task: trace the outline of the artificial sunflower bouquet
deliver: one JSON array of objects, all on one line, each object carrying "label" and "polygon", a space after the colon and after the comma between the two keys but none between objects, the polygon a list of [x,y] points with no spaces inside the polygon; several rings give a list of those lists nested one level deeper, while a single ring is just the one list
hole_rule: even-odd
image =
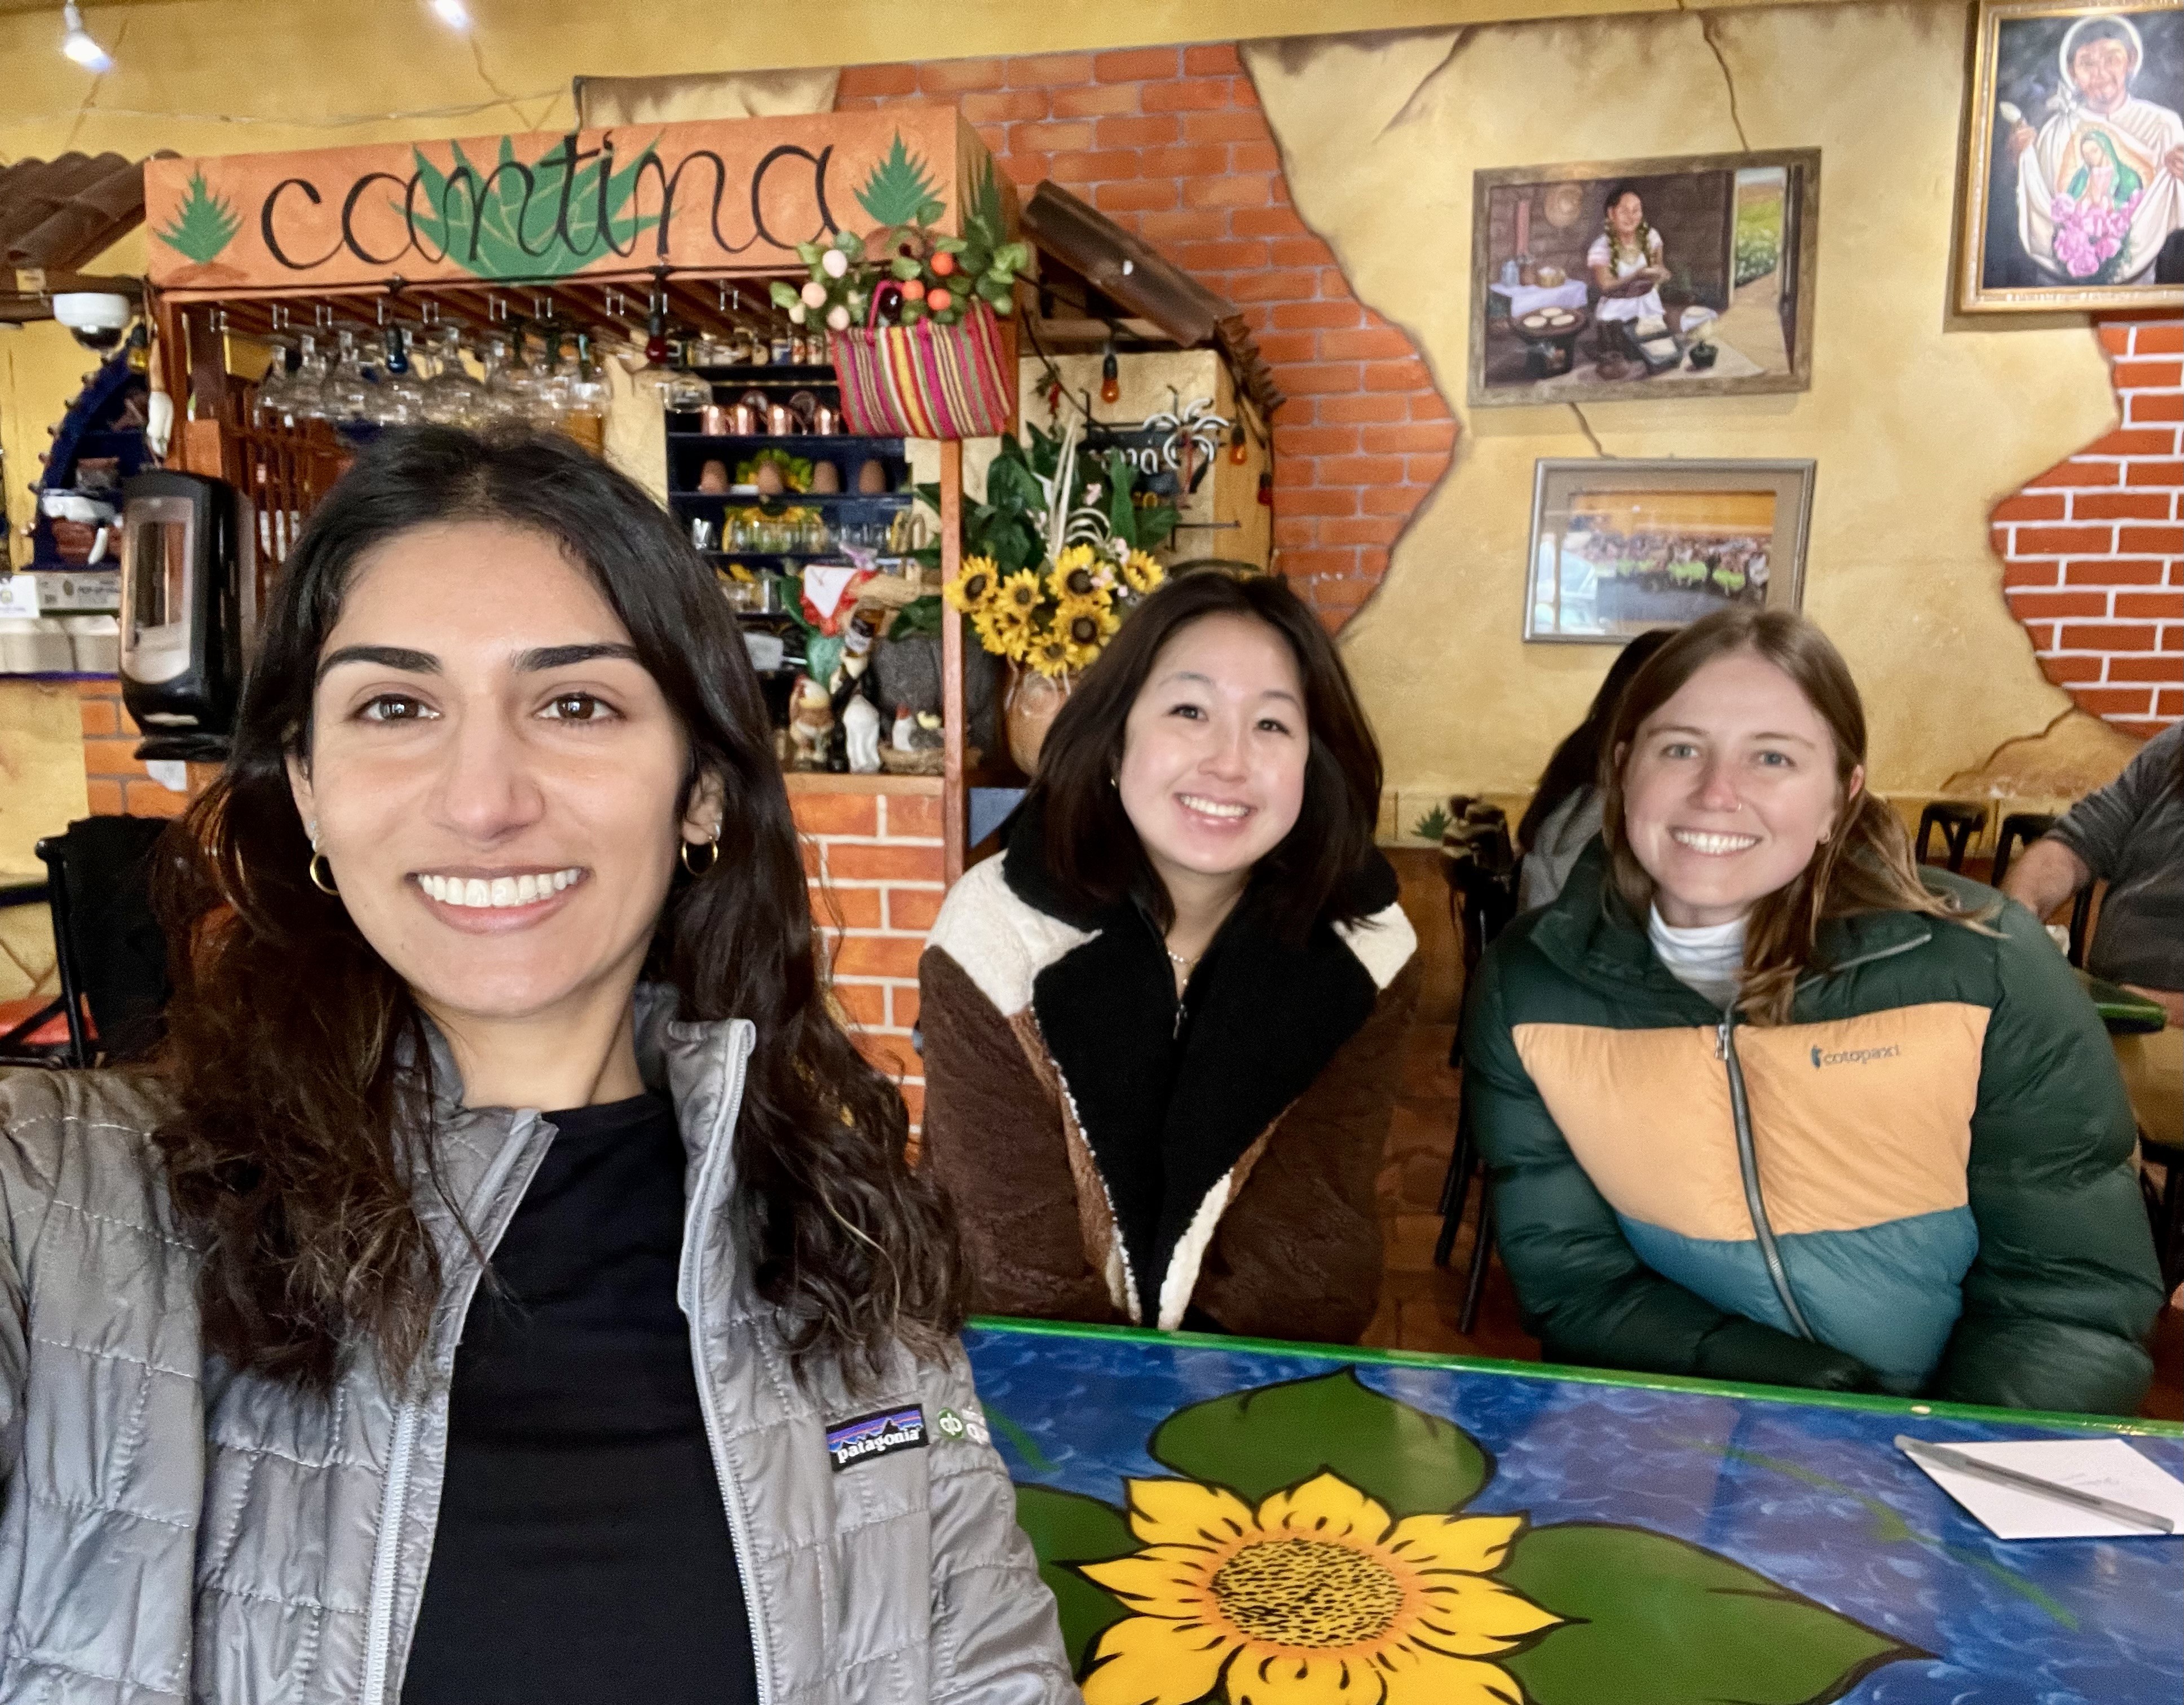
[{"label": "artificial sunflower bouquet", "polygon": [[1069,547],[1045,570],[1027,567],[1005,575],[991,557],[972,557],[943,591],[949,603],[969,617],[980,645],[989,653],[1052,678],[1090,666],[1130,609],[1166,580],[1165,570],[1142,549],[1128,549],[1117,559],[1082,543]]},{"label": "artificial sunflower bouquet", "polygon": [[1122,452],[1081,455],[1075,422],[1058,435],[1032,428],[1029,446],[1006,437],[988,475],[986,499],[967,510],[962,570],[942,588],[946,602],[967,616],[983,649],[1054,680],[1089,667],[1133,609],[1166,580],[1166,571],[1151,553],[1173,532],[1178,514],[1171,505],[1138,490],[1136,470]]}]

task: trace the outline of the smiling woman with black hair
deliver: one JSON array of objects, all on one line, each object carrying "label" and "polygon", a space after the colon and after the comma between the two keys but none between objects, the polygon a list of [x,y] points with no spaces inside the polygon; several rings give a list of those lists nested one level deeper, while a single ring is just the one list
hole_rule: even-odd
[{"label": "smiling woman with black hair", "polygon": [[1057,716],[1003,855],[971,870],[943,905],[920,965],[927,1086],[923,1150],[956,1205],[978,1307],[990,1312],[1325,1341],[1354,1341],[1374,1314],[1382,1265],[1375,1191],[1418,973],[1393,872],[1373,845],[1381,768],[1372,735],[1331,642],[1284,582],[1206,571],[1178,577],[1133,615]]},{"label": "smiling woman with black hair", "polygon": [[1072,1700],[1056,1620],[957,1346],[961,1269],[938,1193],[906,1165],[905,1107],[830,1017],[817,977],[800,855],[755,677],[710,569],[642,490],[562,439],[490,441],[434,427],[382,438],[333,489],[303,533],[276,593],[224,774],[188,815],[164,908],[182,961],[164,1053],[152,1073],[20,1074],[0,1089],[0,1702],[210,1699],[229,1705],[588,1705],[598,1702]]}]

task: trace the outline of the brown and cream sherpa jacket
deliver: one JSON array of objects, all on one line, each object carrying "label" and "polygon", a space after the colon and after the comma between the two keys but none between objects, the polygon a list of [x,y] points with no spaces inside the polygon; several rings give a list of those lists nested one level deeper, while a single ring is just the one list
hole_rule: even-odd
[{"label": "brown and cream sherpa jacket", "polygon": [[1417,996],[1416,937],[1398,905],[1395,873],[1378,855],[1359,877],[1362,923],[1316,927],[1301,947],[1282,941],[1247,895],[1192,975],[1180,1016],[1162,939],[1147,916],[1130,903],[1087,915],[1061,900],[1045,870],[1037,824],[1020,820],[1006,853],[972,869],[949,894],[922,954],[921,1016],[927,1084],[922,1152],[954,1201],[982,1312],[1178,1329],[1190,1312],[1237,1334],[1319,1342],[1354,1342],[1375,1312],[1383,1263],[1374,1192],[1397,1086],[1401,1040]]}]

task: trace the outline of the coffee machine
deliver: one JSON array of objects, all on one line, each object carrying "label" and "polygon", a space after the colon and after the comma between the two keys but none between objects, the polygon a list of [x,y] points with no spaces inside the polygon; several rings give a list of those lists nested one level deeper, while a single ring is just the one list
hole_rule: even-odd
[{"label": "coffee machine", "polygon": [[123,486],[120,683],[124,705],[148,736],[137,752],[141,758],[224,761],[256,619],[255,527],[248,499],[220,479],[175,470],[153,470],[133,476]]}]

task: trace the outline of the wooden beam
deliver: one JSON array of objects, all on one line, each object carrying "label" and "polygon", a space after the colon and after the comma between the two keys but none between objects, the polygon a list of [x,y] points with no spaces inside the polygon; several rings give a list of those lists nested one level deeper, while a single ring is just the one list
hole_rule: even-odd
[{"label": "wooden beam", "polygon": [[[943,603],[941,668],[944,731],[944,788],[942,798],[945,881],[951,886],[964,872],[967,850],[967,811],[966,744],[967,737],[964,671],[964,635],[961,612]],[[940,572],[944,586],[961,571],[962,445],[957,439],[940,443],[939,494]]]}]

